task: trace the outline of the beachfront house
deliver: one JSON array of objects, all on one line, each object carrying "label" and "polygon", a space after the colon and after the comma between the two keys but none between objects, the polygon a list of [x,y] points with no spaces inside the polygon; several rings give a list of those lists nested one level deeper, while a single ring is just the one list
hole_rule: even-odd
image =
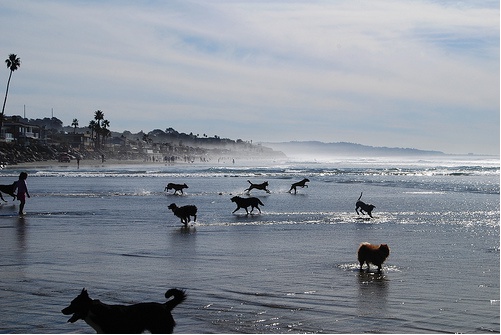
[{"label": "beachfront house", "polygon": [[5,140],[5,142],[14,143],[24,145],[37,144],[42,140],[41,131],[42,131],[40,127],[23,121],[20,116],[12,116],[10,117],[5,117],[2,129],[2,136]]}]

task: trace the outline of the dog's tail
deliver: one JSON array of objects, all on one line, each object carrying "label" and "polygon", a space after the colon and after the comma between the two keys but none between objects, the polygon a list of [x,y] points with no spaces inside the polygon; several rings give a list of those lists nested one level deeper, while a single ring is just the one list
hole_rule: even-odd
[{"label": "dog's tail", "polygon": [[363,192],[361,192],[360,196],[357,201],[361,201],[360,200],[362,196]]},{"label": "dog's tail", "polygon": [[253,183],[249,180],[247,180],[249,184],[253,185],[251,184]]},{"label": "dog's tail", "polygon": [[170,310],[174,309],[177,305],[181,303],[185,300],[187,296],[185,292],[185,291],[177,289],[170,289],[165,293],[165,297],[168,299],[173,296],[173,299],[169,300],[165,304],[168,310]]},{"label": "dog's tail", "polygon": [[258,199],[258,203],[263,206],[265,205],[259,200],[261,199]]}]

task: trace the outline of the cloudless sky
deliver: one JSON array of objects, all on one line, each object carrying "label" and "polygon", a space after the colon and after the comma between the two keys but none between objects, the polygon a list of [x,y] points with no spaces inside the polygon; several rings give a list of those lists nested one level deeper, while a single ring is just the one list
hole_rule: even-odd
[{"label": "cloudless sky", "polygon": [[[28,119],[56,116],[69,126],[75,117],[81,126],[87,126],[97,110],[102,110],[113,131],[147,131],[172,127],[181,132],[235,139],[272,142],[314,140],[326,142],[353,142],[373,146],[406,147],[455,153],[499,154],[500,130],[500,4],[498,0],[442,1],[363,0],[301,1],[266,0],[90,1],[2,0],[0,4],[0,58],[15,52],[21,60],[21,67],[13,73],[5,115],[23,115],[25,106]],[[9,71],[4,64],[0,74],[0,93],[3,99]]]}]

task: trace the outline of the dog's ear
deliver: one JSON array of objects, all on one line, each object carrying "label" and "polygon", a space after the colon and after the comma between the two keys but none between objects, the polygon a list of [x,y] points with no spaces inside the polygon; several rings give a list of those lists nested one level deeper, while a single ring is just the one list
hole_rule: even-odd
[{"label": "dog's ear", "polygon": [[88,296],[88,295],[87,291],[84,287],[81,292],[81,296],[82,295]]}]

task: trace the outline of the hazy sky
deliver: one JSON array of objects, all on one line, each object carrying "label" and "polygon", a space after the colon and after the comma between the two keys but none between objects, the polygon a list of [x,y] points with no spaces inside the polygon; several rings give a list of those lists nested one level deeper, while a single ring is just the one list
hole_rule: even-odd
[{"label": "hazy sky", "polygon": [[[258,0],[156,1],[89,1],[1,0],[0,5],[0,57],[7,58],[10,53],[18,54],[22,63],[12,78],[6,109],[6,115],[23,115],[25,105],[27,118],[51,117],[51,111],[68,126],[76,117],[82,127],[88,125],[96,110],[102,110],[114,131],[134,131],[173,128],[182,132],[236,139],[259,141],[319,140],[325,142],[353,142],[368,145],[439,150],[449,153],[478,153],[499,154],[500,130],[500,12],[498,0],[442,1],[362,0],[302,1]],[[4,63],[0,76],[0,93],[3,99],[9,72]]]}]

